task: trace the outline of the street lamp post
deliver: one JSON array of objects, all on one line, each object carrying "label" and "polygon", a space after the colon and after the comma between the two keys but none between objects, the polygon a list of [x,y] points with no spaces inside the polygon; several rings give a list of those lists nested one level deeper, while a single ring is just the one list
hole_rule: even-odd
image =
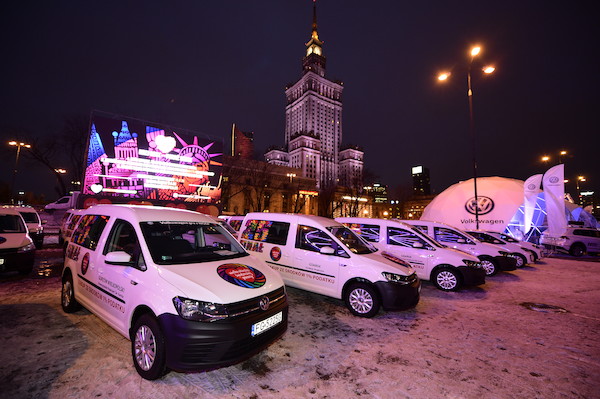
[{"label": "street lamp post", "polygon": [[16,155],[15,164],[13,172],[11,188],[11,201],[13,205],[15,202],[14,194],[15,188],[15,182],[16,176],[18,169],[18,164],[21,148],[21,147],[30,148],[31,148],[31,145],[22,142],[14,141],[15,140],[8,142],[9,145],[18,147],[17,148]]},{"label": "street lamp post", "polygon": [[[481,51],[481,47],[477,46],[471,49],[469,62],[467,72],[467,81],[468,91],[467,91],[469,111],[469,129],[472,145],[473,180],[474,184],[474,201],[475,215],[476,229],[479,230],[479,201],[477,187],[477,178],[478,176],[476,156],[477,152],[477,139],[475,131],[473,104],[472,73],[472,68],[474,59]],[[486,66],[481,70],[486,74],[492,74],[496,69],[492,66]],[[447,80],[450,75],[449,71],[438,75],[438,80],[443,81]]]}]

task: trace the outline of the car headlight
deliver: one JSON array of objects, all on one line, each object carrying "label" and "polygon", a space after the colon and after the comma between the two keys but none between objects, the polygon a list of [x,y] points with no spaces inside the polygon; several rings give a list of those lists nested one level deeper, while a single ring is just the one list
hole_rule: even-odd
[{"label": "car headlight", "polygon": [[499,251],[499,254],[503,256],[509,256],[510,254],[508,252],[504,251]]},{"label": "car headlight", "polygon": [[478,268],[482,268],[481,262],[477,261],[468,260],[466,259],[462,259],[463,263],[468,267]]},{"label": "car headlight", "polygon": [[417,278],[416,273],[412,273],[412,274],[407,276],[401,275],[395,273],[387,272],[382,272],[382,274],[387,281],[390,282],[394,282],[404,284],[410,284],[414,282]]},{"label": "car headlight", "polygon": [[182,318],[187,320],[211,322],[223,319],[229,317],[227,309],[225,305],[221,304],[199,301],[181,297],[176,297],[172,299],[178,313]]},{"label": "car headlight", "polygon": [[19,253],[23,253],[35,250],[35,245],[32,243],[28,243],[28,244],[19,248],[18,248],[17,252]]}]

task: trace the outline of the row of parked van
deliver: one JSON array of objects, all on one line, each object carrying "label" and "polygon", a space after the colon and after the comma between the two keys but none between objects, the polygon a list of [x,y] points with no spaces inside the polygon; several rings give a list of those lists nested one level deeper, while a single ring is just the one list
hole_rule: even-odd
[{"label": "row of parked van", "polygon": [[[245,216],[236,232],[220,219],[185,210],[147,206],[99,205],[87,209],[69,212],[61,228],[64,242],[65,260],[62,276],[61,302],[64,312],[73,312],[84,306],[130,340],[133,362],[138,373],[145,379],[157,379],[168,370],[195,371],[234,363],[264,348],[284,333],[287,327],[288,306],[285,286],[294,287],[343,300],[353,315],[372,318],[382,308],[388,310],[413,308],[420,300],[421,279],[431,280],[441,290],[456,290],[462,286],[483,284],[487,275],[516,268],[517,259],[509,250],[482,243],[469,235],[446,226],[423,224],[412,226],[401,222],[355,218],[334,220],[316,216],[266,213],[251,213]],[[441,238],[453,240],[456,245],[471,245],[476,252],[469,253],[440,244]]]},{"label": "row of parked van", "polygon": [[42,222],[36,210],[32,206],[2,205],[0,208],[0,272],[11,271],[16,271],[24,275],[29,274],[33,269],[35,249],[43,246],[44,234]]}]

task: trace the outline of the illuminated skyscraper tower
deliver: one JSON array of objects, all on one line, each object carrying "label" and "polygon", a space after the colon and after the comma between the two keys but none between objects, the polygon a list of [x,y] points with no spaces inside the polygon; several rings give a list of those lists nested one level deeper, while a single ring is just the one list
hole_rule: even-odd
[{"label": "illuminated skyscraper tower", "polygon": [[[343,82],[334,82],[325,78],[326,58],[323,52],[323,42],[319,39],[317,23],[316,2],[314,2],[311,38],[306,44],[306,51],[302,61],[302,75],[298,81],[287,87],[285,92],[287,100],[285,130],[285,148],[280,150],[271,150],[265,155],[268,162],[282,164],[302,169],[304,177],[316,178],[319,188],[348,183],[351,179],[347,176],[340,176],[340,148],[342,140],[342,98]],[[360,159],[360,175],[362,175],[362,150],[352,156]],[[356,168],[351,172],[356,175]]]}]

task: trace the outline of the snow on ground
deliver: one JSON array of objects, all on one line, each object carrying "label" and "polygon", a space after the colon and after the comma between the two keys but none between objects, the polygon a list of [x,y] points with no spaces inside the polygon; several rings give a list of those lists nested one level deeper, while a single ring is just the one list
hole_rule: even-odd
[{"label": "snow on ground", "polygon": [[[425,281],[420,302],[415,309],[403,312],[382,312],[372,320],[351,316],[341,301],[293,289],[288,290],[290,304],[289,327],[285,335],[263,352],[240,364],[207,372],[184,374],[172,372],[154,382],[140,379],[132,364],[129,342],[85,309],[70,315],[60,309],[59,249],[46,249],[37,253],[44,261],[38,271],[25,278],[14,275],[0,275],[0,398],[188,398],[355,398],[600,398],[600,263],[595,259],[584,261],[548,258],[537,264],[489,278],[484,286],[453,293],[441,292]],[[530,309],[522,305],[527,302],[557,306],[565,310]]]}]

